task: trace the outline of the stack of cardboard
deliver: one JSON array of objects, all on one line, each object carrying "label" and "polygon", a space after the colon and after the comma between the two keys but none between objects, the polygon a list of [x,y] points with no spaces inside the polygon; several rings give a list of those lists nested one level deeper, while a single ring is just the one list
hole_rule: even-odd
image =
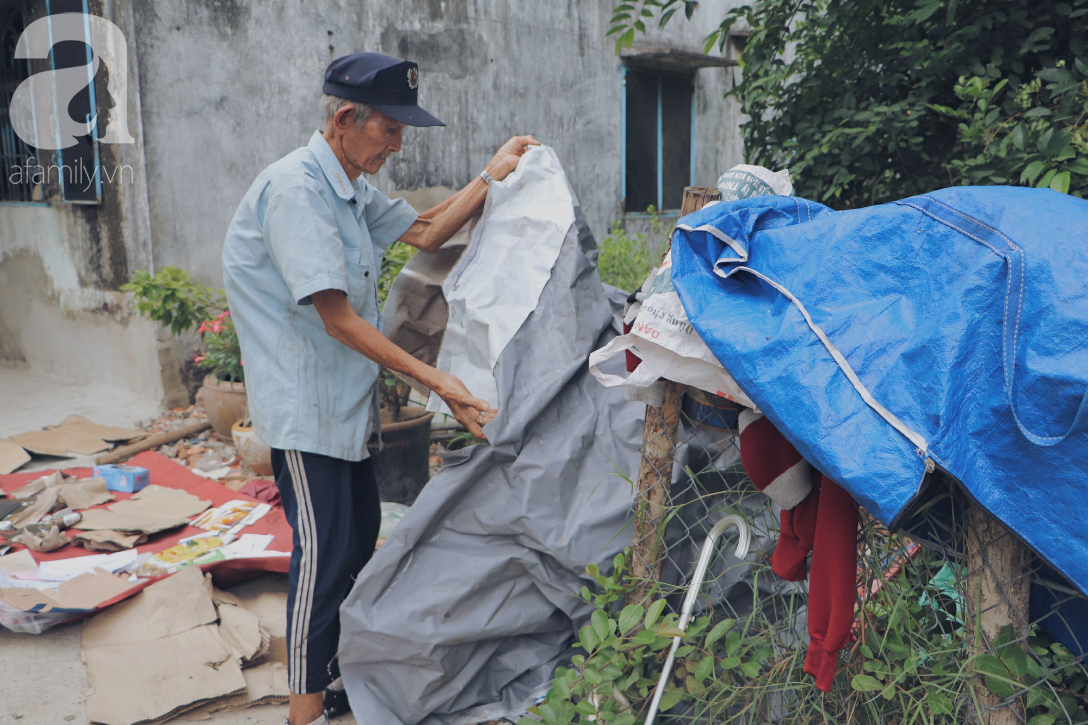
[{"label": "stack of cardboard", "polygon": [[16,434],[9,439],[0,439],[0,474],[9,474],[31,460],[31,454],[61,457],[72,457],[78,455],[92,455],[109,450],[114,444],[126,443],[146,435],[144,431],[97,424],[82,416],[72,415],[54,426],[49,426],[45,429]]},{"label": "stack of cardboard", "polygon": [[213,589],[210,578],[191,566],[145,589],[137,596],[91,619],[84,627],[82,657],[87,667],[90,690],[86,703],[90,722],[106,725],[153,725],[187,713],[190,718],[221,710],[287,700],[285,594],[269,594],[247,601]]}]

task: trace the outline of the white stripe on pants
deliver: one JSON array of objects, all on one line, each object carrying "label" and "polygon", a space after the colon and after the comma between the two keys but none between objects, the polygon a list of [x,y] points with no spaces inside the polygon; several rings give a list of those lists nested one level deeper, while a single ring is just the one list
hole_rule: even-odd
[{"label": "white stripe on pants", "polygon": [[310,618],[312,609],[318,551],[314,515],[305,470],[300,451],[285,451],[285,457],[291,477],[296,500],[297,523],[302,553],[295,596],[290,645],[292,654],[288,676],[291,691],[300,694],[306,694],[306,660]]}]

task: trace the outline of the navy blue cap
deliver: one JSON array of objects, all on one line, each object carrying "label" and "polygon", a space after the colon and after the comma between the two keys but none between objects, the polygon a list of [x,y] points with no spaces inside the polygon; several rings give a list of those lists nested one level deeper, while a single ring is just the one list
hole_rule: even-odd
[{"label": "navy blue cap", "polygon": [[379,53],[355,53],[334,59],[325,70],[324,93],[360,103],[368,104],[399,122],[412,126],[444,126],[444,123],[417,105],[419,76],[417,63],[409,61],[402,61]]}]

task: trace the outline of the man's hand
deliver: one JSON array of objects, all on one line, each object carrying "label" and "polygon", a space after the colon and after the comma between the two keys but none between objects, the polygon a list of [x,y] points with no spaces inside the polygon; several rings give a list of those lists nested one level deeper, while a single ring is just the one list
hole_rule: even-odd
[{"label": "man's hand", "polygon": [[468,431],[478,438],[486,438],[482,428],[496,416],[498,410],[491,410],[489,404],[485,401],[472,395],[461,380],[453,376],[436,370],[434,374],[434,380],[430,386],[443,400],[450,409],[456,420],[466,427]]},{"label": "man's hand", "polygon": [[531,135],[515,136],[502,145],[488,164],[486,168],[489,175],[496,181],[500,181],[506,178],[516,167],[520,158],[527,150],[529,146],[541,144]]}]

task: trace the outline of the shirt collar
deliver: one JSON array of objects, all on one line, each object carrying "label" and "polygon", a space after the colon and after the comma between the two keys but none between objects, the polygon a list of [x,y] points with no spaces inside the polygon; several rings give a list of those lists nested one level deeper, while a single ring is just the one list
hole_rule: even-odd
[{"label": "shirt collar", "polygon": [[341,198],[347,201],[355,197],[357,191],[328,143],[324,138],[322,131],[318,130],[313,134],[308,146],[315,156],[330,184]]}]

